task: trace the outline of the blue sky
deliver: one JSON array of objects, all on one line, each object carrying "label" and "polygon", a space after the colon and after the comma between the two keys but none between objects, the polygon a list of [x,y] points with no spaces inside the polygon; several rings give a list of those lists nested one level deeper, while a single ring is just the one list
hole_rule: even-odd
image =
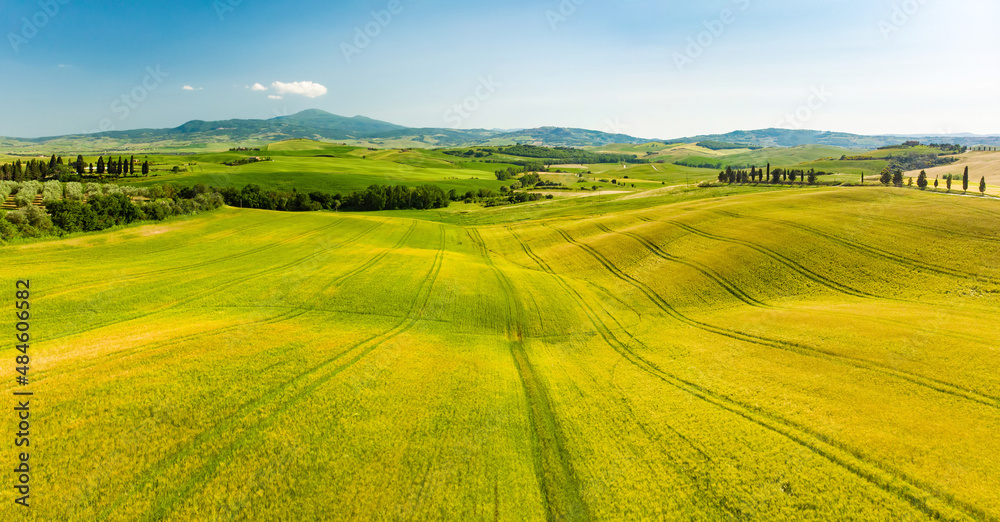
[{"label": "blue sky", "polygon": [[693,2],[633,0],[561,0],[485,2],[442,0],[383,0],[340,2],[305,0],[147,0],[140,2],[85,0],[9,0],[4,2],[0,56],[0,136],[30,137],[151,127],[174,127],[192,119],[269,118],[313,107],[348,116],[361,115],[417,127],[516,128],[549,125],[583,127],[658,139],[774,126],[865,133],[1000,133],[1000,33],[990,26],[1000,18],[1000,6],[992,0],[772,0],[713,0]]}]

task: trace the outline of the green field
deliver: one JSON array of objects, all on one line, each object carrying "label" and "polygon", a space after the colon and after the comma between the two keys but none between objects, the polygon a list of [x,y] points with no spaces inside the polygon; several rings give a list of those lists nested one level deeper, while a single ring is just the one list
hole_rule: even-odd
[{"label": "green field", "polygon": [[[306,140],[291,140],[262,146],[260,151],[193,151],[169,154],[167,149],[155,149],[155,153],[135,153],[136,161],[150,160],[151,174],[145,177],[121,179],[120,183],[142,187],[160,184],[195,185],[241,188],[250,183],[269,189],[309,192],[348,193],[363,190],[372,185],[396,185],[417,186],[430,183],[461,193],[483,189],[498,190],[504,184],[495,179],[493,172],[509,168],[520,169],[518,162],[543,160],[495,153],[483,159],[449,155],[444,150],[367,148],[354,145]],[[588,152],[632,154],[646,163],[634,164],[609,163],[578,165],[564,165],[550,161],[552,171],[559,170],[573,176],[546,175],[545,179],[577,191],[596,187],[600,190],[628,191],[650,189],[658,185],[689,185],[716,179],[719,171],[729,165],[757,165],[833,173],[820,179],[825,182],[859,182],[862,173],[872,182],[889,163],[884,156],[901,153],[898,149],[865,151],[818,145],[782,148],[711,150],[692,144],[649,143],[644,145],[614,145],[587,148]],[[235,166],[226,165],[250,157],[263,157],[274,160]],[[905,151],[924,154],[937,150],[919,146]],[[842,156],[872,156],[870,160],[840,160]],[[674,163],[713,164],[712,168],[696,168]],[[97,156],[84,155],[86,163],[96,163]],[[0,157],[0,162],[13,161],[13,157]],[[611,184],[612,179],[624,184]]]},{"label": "green field", "polygon": [[[394,150],[371,151],[349,147],[305,148],[303,143],[283,143],[258,152],[226,152],[178,156],[152,154],[135,156],[137,163],[147,159],[152,163],[150,176],[120,179],[119,183],[141,187],[165,184],[188,186],[199,184],[221,188],[258,184],[266,189],[293,190],[308,192],[347,193],[363,190],[372,185],[397,185],[416,186],[432,183],[446,190],[456,189],[461,192],[482,188],[499,189],[500,184],[493,173],[502,166],[482,163],[472,168],[467,164],[445,162],[430,151],[404,153]],[[249,156],[266,157],[274,160],[234,166],[225,165]],[[96,162],[97,157],[84,156],[88,163]],[[181,171],[171,172],[175,166]]]},{"label": "green field", "polygon": [[[272,144],[253,151],[166,154],[161,150],[156,153],[134,155],[137,162],[150,161],[150,175],[104,180],[137,187],[171,184],[179,186],[203,185],[220,188],[240,188],[253,183],[269,190],[349,194],[376,185],[402,185],[414,187],[427,184],[437,185],[445,191],[456,190],[459,194],[486,189],[496,191],[514,181],[503,182],[496,180],[495,171],[511,168],[519,171],[522,166],[501,161],[522,161],[535,159],[496,154],[484,161],[446,154],[440,150],[410,149],[375,149],[306,140],[293,140]],[[567,172],[542,174],[543,180],[562,184],[563,188],[553,194],[562,197],[585,191],[638,191],[670,185],[691,184],[716,178],[715,170],[684,167],[666,163],[634,165],[597,164],[571,169],[551,168]],[[272,160],[232,166],[228,165],[252,157]],[[84,155],[85,163],[96,164],[98,156]],[[0,157],[0,162],[14,162],[15,157]],[[64,157],[65,161],[73,161],[76,155]],[[613,184],[610,180],[618,180],[623,184]]]},{"label": "green field", "polygon": [[[820,181],[859,182],[862,173],[872,180],[890,163],[884,157],[893,154],[901,154],[899,149],[868,151],[821,145],[806,145],[786,148],[770,147],[757,150],[735,149],[713,151],[691,144],[671,144],[650,143],[645,145],[616,145],[594,148],[603,152],[628,153],[653,161],[665,161],[668,165],[658,164],[659,170],[666,171],[688,170],[688,175],[693,174],[697,180],[712,179],[717,172],[727,166],[755,166],[762,168],[769,164],[774,168],[810,170],[833,173],[832,177],[823,177]],[[906,148],[906,152],[923,154],[940,153],[940,150],[926,147]],[[840,160],[845,156],[872,156],[871,160]],[[711,168],[693,168],[672,164],[676,162],[687,165],[716,165]],[[612,166],[594,166],[597,171],[620,169],[622,165]],[[642,166],[643,169],[650,170],[649,166]]]},{"label": "green field", "polygon": [[[754,519],[995,520],[1000,518],[1000,330],[1000,204],[995,200],[880,188],[667,188],[652,192],[565,199],[499,209],[461,205],[440,211],[367,214],[279,213],[226,208],[209,214],[66,239],[4,246],[3,281],[32,280],[32,508],[27,520],[500,519]],[[295,180],[296,157],[265,165]],[[361,177],[367,160],[329,158]],[[15,520],[9,488],[0,519]],[[15,376],[13,357],[3,357],[0,374]],[[239,178],[267,177],[250,167],[240,167]],[[399,180],[418,175],[400,163]],[[7,378],[0,388],[8,399],[15,386]]]}]

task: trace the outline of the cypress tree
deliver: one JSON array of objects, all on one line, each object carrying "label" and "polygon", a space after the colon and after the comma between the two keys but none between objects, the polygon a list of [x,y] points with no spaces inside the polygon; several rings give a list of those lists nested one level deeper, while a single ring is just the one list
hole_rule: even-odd
[{"label": "cypress tree", "polygon": [[902,170],[898,168],[893,170],[892,179],[893,184],[898,187],[903,187],[903,174]]},{"label": "cypress tree", "polygon": [[99,157],[97,164],[97,174],[101,175],[105,173],[105,164],[103,158],[104,157]]},{"label": "cypress tree", "polygon": [[56,157],[54,153],[51,157],[49,164],[49,168],[50,170],[56,167]]},{"label": "cypress tree", "polygon": [[766,168],[767,170],[767,180],[770,181],[771,177],[771,168],[770,163],[768,163]]},{"label": "cypress tree", "polygon": [[947,191],[948,189],[949,193],[952,187],[952,183],[953,175],[949,174],[945,176]]},{"label": "cypress tree", "polygon": [[969,185],[969,169],[966,165],[963,177],[963,192],[967,192]]},{"label": "cypress tree", "polygon": [[981,180],[979,187],[979,191],[980,191],[982,195],[985,195],[986,188],[987,188],[985,180],[985,177],[982,177]]},{"label": "cypress tree", "polygon": [[142,167],[142,171],[141,171],[143,175],[148,175],[150,170],[148,160],[143,162]]},{"label": "cypress tree", "polygon": [[918,187],[922,190],[926,189],[928,185],[927,175],[925,171],[922,170],[918,178],[917,183]]},{"label": "cypress tree", "polygon": [[882,170],[880,178],[880,182],[884,185],[889,186],[892,182],[892,170],[887,166]]},{"label": "cypress tree", "polygon": [[934,182],[934,188],[937,189],[938,189],[939,185],[939,179],[937,175]]}]

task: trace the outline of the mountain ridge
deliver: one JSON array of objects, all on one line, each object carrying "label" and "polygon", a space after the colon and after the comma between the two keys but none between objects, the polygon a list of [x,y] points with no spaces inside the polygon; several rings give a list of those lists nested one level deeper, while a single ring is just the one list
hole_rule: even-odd
[{"label": "mountain ridge", "polygon": [[1000,135],[950,134],[932,134],[866,135],[829,131],[797,129],[775,129],[739,130],[721,134],[710,134],[671,139],[650,139],[580,128],[549,126],[518,130],[480,129],[412,128],[362,116],[346,117],[315,109],[309,109],[298,113],[267,119],[191,120],[175,128],[114,131],[95,134],[75,134],[28,139],[10,138],[19,141],[38,144],[63,140],[111,139],[137,143],[180,141],[213,143],[254,141],[273,142],[291,139],[310,139],[330,141],[355,141],[379,144],[433,148],[526,143],[548,146],[583,147],[599,147],[616,143],[637,144],[656,142],[668,144],[716,141],[765,147],[791,147],[811,144],[870,149],[911,140],[930,142],[944,142],[970,146],[975,145],[1000,146]]}]

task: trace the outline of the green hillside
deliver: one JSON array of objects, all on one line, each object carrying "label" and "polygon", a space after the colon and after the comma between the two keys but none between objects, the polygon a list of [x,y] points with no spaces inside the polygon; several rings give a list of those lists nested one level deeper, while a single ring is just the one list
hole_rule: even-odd
[{"label": "green hillside", "polygon": [[683,157],[677,160],[678,165],[697,166],[710,164],[717,168],[723,168],[728,165],[753,166],[763,167],[769,163],[775,166],[791,166],[823,159],[838,159],[845,155],[863,154],[865,151],[818,145],[806,145],[788,148],[767,148],[722,156],[711,156],[691,155]]}]

